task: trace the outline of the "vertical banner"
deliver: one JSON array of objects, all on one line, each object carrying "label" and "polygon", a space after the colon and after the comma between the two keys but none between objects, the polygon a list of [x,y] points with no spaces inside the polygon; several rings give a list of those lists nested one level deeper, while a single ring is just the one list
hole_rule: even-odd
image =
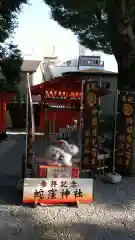
[{"label": "vertical banner", "polygon": [[132,155],[132,143],[133,139],[132,135],[133,131],[134,113],[134,96],[132,93],[128,92],[122,92],[119,94],[118,107],[117,127],[116,144],[116,169],[121,173],[126,174],[125,169],[129,170],[130,173],[130,167]]},{"label": "vertical banner", "polygon": [[27,144],[26,142],[27,151],[26,155],[27,159],[27,167],[31,169],[32,167],[33,153],[32,148],[32,144],[34,140],[35,134],[35,129],[34,114],[32,101],[32,97],[31,92],[29,78],[29,72],[27,75],[27,114],[26,112],[27,118],[26,122],[27,128]]},{"label": "vertical banner", "polygon": [[93,170],[96,168],[97,159],[98,147],[97,136],[98,116],[98,99],[95,93],[94,92],[95,87],[96,89],[96,84],[88,81],[84,83],[84,100],[83,105],[84,103],[83,114],[83,121],[82,140],[82,169]]}]

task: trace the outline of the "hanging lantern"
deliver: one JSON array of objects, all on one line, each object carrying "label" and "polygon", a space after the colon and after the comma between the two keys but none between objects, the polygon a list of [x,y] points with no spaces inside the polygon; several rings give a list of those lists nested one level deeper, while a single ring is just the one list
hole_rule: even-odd
[{"label": "hanging lantern", "polygon": [[57,98],[57,91],[56,90],[53,92],[55,98],[56,96]]},{"label": "hanging lantern", "polygon": [[52,91],[48,92],[50,93],[50,97],[53,97],[53,92]]},{"label": "hanging lantern", "polygon": [[49,97],[49,93],[50,92],[46,91],[45,92],[46,97]]},{"label": "hanging lantern", "polygon": [[62,95],[65,99],[66,94],[64,91],[62,94]]},{"label": "hanging lantern", "polygon": [[71,98],[75,97],[74,96],[74,92],[71,92],[70,95]]},{"label": "hanging lantern", "polygon": [[49,89],[48,94],[48,98],[51,98],[50,91]]},{"label": "hanging lantern", "polygon": [[59,98],[60,97],[61,97],[62,94],[60,90],[58,93]]},{"label": "hanging lantern", "polygon": [[75,94],[75,98],[78,98],[79,94],[77,91]]}]

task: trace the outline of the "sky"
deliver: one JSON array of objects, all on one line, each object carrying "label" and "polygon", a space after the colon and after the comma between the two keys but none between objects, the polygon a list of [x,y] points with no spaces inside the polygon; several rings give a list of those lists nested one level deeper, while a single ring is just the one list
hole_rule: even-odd
[{"label": "sky", "polygon": [[[49,7],[41,0],[30,0],[30,5],[24,5],[23,9],[18,18],[19,25],[15,32],[14,39],[14,43],[18,45],[22,52],[25,59],[31,59],[38,60],[38,59],[42,60],[44,56],[52,56],[53,54],[63,61],[71,59],[78,57],[79,51],[79,45],[76,36],[69,30],[62,28],[58,23],[51,19],[51,13]],[[92,52],[90,50],[86,50],[85,55],[101,55],[101,60],[105,62],[105,70],[109,70],[117,73],[117,64],[115,60],[114,56],[110,56],[102,53]]]}]

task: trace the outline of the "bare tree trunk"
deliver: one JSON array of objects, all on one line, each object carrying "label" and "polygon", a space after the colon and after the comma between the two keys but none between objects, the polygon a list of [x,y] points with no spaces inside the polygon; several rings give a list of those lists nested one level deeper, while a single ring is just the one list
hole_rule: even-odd
[{"label": "bare tree trunk", "polygon": [[122,56],[118,63],[118,89],[121,90],[134,90],[135,92],[135,56],[132,57],[132,64],[131,61],[130,57],[124,56]]},{"label": "bare tree trunk", "polygon": [[118,85],[119,89],[130,89],[135,90],[135,46],[135,35],[133,31],[133,24],[130,19],[125,18],[120,16],[117,29],[118,35],[118,50],[117,48],[118,53],[116,57],[117,58],[118,68]]}]

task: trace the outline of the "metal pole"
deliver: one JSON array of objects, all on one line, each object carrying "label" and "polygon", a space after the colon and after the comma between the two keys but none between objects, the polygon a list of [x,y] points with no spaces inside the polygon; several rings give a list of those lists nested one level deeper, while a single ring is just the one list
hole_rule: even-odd
[{"label": "metal pole", "polygon": [[79,71],[80,61],[80,57],[79,55],[77,66],[77,70]]},{"label": "metal pole", "polygon": [[26,117],[27,121],[27,153],[26,157],[27,161],[27,175],[32,176],[32,172],[33,158],[33,151],[32,149],[33,139],[34,141],[33,136],[33,131],[35,131],[34,128],[34,121],[33,117],[34,119],[32,108],[32,101],[30,89],[30,80],[29,78],[30,76],[28,72],[27,77],[27,119]]},{"label": "metal pole", "polygon": [[28,158],[28,129],[29,119],[28,115],[29,115],[28,109],[29,109],[28,105],[30,104],[28,104],[29,96],[28,85],[29,77],[29,73],[27,73],[26,89],[26,164],[27,166]]}]

